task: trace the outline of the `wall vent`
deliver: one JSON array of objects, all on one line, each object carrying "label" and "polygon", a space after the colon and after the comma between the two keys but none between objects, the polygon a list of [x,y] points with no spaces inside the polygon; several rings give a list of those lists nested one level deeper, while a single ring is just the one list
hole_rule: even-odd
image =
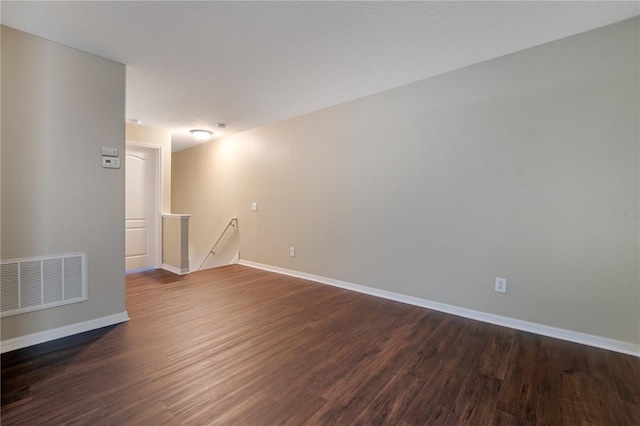
[{"label": "wall vent", "polygon": [[70,254],[4,260],[0,261],[0,307],[1,317],[13,315],[87,300],[86,253],[74,253]]}]

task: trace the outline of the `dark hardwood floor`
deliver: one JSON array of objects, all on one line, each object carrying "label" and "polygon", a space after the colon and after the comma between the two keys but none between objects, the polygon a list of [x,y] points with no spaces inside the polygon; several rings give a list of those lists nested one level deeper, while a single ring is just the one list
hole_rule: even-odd
[{"label": "dark hardwood floor", "polygon": [[256,425],[299,424],[486,425],[640,425],[640,359],[479,322],[238,265],[181,276],[162,271],[134,274],[127,277],[127,306],[130,322],[2,355],[2,424],[38,424],[188,425],[211,424]]}]

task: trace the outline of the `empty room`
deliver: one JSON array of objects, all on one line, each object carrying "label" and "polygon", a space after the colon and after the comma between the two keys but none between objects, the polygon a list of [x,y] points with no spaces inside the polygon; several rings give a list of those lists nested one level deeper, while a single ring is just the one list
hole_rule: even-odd
[{"label": "empty room", "polygon": [[633,1],[541,2],[267,1],[1,1],[0,281],[1,423],[5,425],[103,424],[108,425],[640,425],[640,3]]}]

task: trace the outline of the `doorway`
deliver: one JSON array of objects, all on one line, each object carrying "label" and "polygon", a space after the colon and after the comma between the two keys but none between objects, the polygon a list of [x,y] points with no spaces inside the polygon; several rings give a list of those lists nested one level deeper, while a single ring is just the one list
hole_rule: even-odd
[{"label": "doorway", "polygon": [[161,147],[131,142],[126,142],[125,167],[126,196],[125,207],[125,268],[127,272],[135,272],[159,268],[161,267],[161,251],[160,247],[161,239],[160,228],[161,224],[160,205],[160,169]]}]

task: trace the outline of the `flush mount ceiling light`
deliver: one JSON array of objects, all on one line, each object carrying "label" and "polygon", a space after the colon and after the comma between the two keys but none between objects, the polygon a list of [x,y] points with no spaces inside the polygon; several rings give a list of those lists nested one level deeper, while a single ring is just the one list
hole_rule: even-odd
[{"label": "flush mount ceiling light", "polygon": [[209,139],[213,134],[213,132],[206,130],[196,129],[192,129],[194,130],[190,130],[190,132],[198,141],[203,142]]}]

